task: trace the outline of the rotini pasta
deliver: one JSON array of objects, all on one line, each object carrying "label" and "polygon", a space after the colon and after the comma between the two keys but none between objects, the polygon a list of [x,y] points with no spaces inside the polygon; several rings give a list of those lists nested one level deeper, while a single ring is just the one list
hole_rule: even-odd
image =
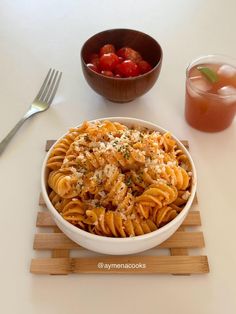
[{"label": "rotini pasta", "polygon": [[130,128],[117,122],[105,121],[101,122],[85,122],[78,128],[74,128],[54,146],[47,162],[47,166],[49,170],[48,183],[50,190],[49,197],[53,205],[65,220],[88,232],[102,236],[115,237],[125,237],[136,236],[151,232],[163,226],[176,217],[185,205],[190,195],[191,179],[191,163],[172,137],[170,133],[161,134],[160,132],[137,128]]},{"label": "rotini pasta", "polygon": [[70,146],[78,135],[78,129],[74,128],[75,129],[70,129],[67,135],[64,137],[55,145],[53,150],[49,157],[47,164],[47,167],[53,170],[59,169],[61,166],[65,157],[66,153],[68,150]]},{"label": "rotini pasta", "polygon": [[92,233],[96,234],[117,237],[124,237],[131,236],[140,235],[151,232],[157,229],[156,224],[152,220],[148,219],[143,219],[136,217],[135,219],[131,217],[124,216],[121,212],[107,211],[103,208],[97,208],[87,211],[86,213],[88,217],[86,221],[89,225],[88,230]]}]

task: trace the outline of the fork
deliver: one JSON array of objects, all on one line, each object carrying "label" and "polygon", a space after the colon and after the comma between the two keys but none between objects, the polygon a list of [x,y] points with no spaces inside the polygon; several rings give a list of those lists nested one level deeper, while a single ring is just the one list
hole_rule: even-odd
[{"label": "fork", "polygon": [[37,95],[31,104],[29,109],[26,113],[0,143],[0,156],[2,152],[3,152],[10,141],[25,121],[32,116],[40,112],[46,111],[50,106],[53,100],[59,85],[61,79],[62,73],[62,72],[57,71],[54,69],[50,69],[48,72],[46,77]]}]

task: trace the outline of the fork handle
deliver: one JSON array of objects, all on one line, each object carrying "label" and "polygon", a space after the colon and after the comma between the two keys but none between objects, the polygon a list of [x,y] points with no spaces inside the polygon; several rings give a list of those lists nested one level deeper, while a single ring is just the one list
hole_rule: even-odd
[{"label": "fork handle", "polygon": [[6,136],[0,143],[0,155],[1,155],[10,141],[16,133],[26,120],[34,114],[38,112],[36,109],[32,109],[31,107],[26,113],[18,122]]}]

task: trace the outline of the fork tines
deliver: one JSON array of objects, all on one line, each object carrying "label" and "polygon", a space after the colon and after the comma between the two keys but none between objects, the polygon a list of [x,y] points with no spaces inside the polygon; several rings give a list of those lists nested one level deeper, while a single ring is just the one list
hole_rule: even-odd
[{"label": "fork tines", "polygon": [[58,88],[62,74],[62,72],[58,71],[57,71],[54,69],[50,69],[48,72],[46,77],[41,87],[39,92],[36,97],[35,100],[39,101],[44,102],[50,105],[52,102]]}]

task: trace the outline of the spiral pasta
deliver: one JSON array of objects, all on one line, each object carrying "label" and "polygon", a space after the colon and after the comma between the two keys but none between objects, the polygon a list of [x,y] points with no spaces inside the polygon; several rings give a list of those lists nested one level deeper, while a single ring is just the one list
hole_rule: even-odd
[{"label": "spiral pasta", "polygon": [[54,147],[48,159],[47,163],[47,167],[53,170],[56,170],[60,168],[62,164],[66,154],[70,146],[78,135],[78,130],[79,129],[73,128],[69,130],[68,134],[61,139]]},{"label": "spiral pasta", "polygon": [[76,186],[78,182],[76,174],[74,174],[72,170],[68,169],[58,169],[60,170],[55,170],[53,171],[49,174],[48,183],[51,188],[60,196],[64,198],[70,198],[76,196],[78,193],[76,187]]},{"label": "spiral pasta", "polygon": [[80,127],[71,129],[68,134],[55,145],[48,159],[47,164],[49,171],[48,179],[49,197],[53,205],[65,220],[88,232],[102,236],[115,237],[125,237],[136,236],[151,232],[163,226],[176,217],[185,205],[190,195],[191,182],[192,178],[191,163],[172,137],[170,133],[161,134],[160,132],[137,128],[130,128],[117,122],[105,121],[101,122],[84,122]]},{"label": "spiral pasta", "polygon": [[151,232],[157,229],[156,225],[153,221],[149,219],[145,220],[140,218],[131,216],[125,217],[120,212],[108,211],[106,212],[104,208],[97,208],[99,209],[94,209],[85,213],[90,217],[86,220],[89,225],[89,231],[94,234],[110,236],[117,237],[123,237],[140,235]]}]

